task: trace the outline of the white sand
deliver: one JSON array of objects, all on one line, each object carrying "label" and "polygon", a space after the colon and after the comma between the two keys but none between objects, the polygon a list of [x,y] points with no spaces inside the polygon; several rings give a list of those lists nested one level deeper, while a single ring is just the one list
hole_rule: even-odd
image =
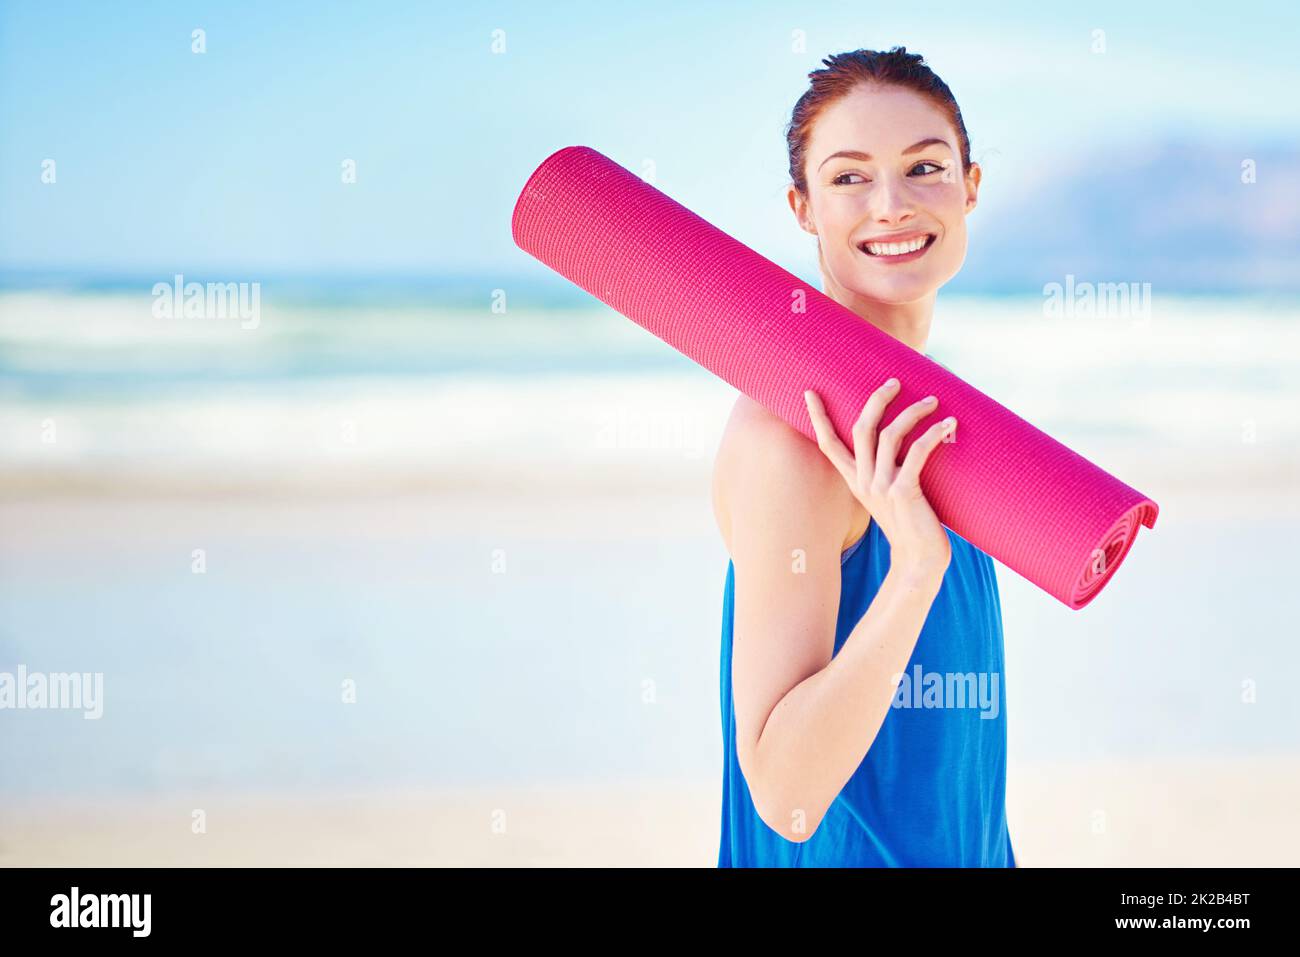
[{"label": "white sand", "polygon": [[[641,784],[381,793],[330,797],[251,796],[150,798],[136,801],[0,804],[0,866],[124,866],[712,866],[716,865],[720,792],[713,783]],[[1013,766],[1008,779],[1008,809],[1013,843],[1021,866],[1293,866],[1300,861],[1300,832],[1293,817],[1300,802],[1300,768],[1292,757]],[[192,811],[197,807],[206,812],[206,834],[192,833]]]},{"label": "white sand", "polygon": [[[0,866],[213,865],[714,866],[717,854],[720,780],[712,776],[685,783],[588,784],[436,791],[380,790],[345,797],[298,794],[216,794],[112,800],[0,798]],[[1293,866],[1299,863],[1300,756],[1237,758],[1210,756],[1049,764],[1018,761],[1014,747],[1007,791],[1012,840],[1021,866]],[[546,499],[481,494],[391,502],[387,508],[325,497],[259,511],[256,498],[81,499],[52,494],[0,504],[9,561],[132,548],[152,554],[172,542],[178,528],[257,528],[272,539],[329,543],[347,528],[366,541],[471,533],[488,518],[517,532],[613,539],[670,540],[669,530],[708,529],[707,474],[702,469],[682,479],[685,488],[620,490],[595,498],[565,497]],[[1296,499],[1217,494],[1214,489],[1165,488],[1162,522],[1229,521],[1263,512],[1295,528]],[[1228,622],[1240,597],[1224,593],[1213,617]],[[206,834],[191,832],[193,809],[206,811]],[[1137,548],[1156,549],[1163,526],[1139,539]],[[1265,590],[1258,596],[1285,612],[1286,596]],[[1011,721],[1032,722],[1035,715],[1022,709]]]}]

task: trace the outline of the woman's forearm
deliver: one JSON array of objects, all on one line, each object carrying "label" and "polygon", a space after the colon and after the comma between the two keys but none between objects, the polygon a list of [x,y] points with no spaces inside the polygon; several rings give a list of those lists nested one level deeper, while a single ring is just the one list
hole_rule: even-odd
[{"label": "woman's forearm", "polygon": [[886,717],[896,691],[895,676],[904,672],[943,578],[943,570],[899,564],[891,567],[870,605],[839,651],[824,668],[802,681],[783,696],[768,717],[754,749],[753,767],[745,772],[757,810],[768,825],[791,841],[806,841],[817,828],[824,813],[863,760]]}]

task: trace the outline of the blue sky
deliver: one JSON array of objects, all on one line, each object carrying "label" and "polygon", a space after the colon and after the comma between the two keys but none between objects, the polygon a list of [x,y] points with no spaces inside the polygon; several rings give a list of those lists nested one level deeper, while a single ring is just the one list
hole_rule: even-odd
[{"label": "blue sky", "polygon": [[[509,240],[509,210],[528,173],[553,149],[588,143],[634,170],[653,159],[660,189],[774,258],[803,256],[807,244],[784,206],[785,160],[782,127],[811,70],[831,51],[902,44],[925,55],[958,96],[985,177],[981,205],[994,207],[1034,180],[1057,174],[1066,158],[1137,150],[1163,134],[1191,135],[1220,144],[1294,143],[1300,130],[1300,71],[1293,49],[1300,18],[1286,3],[1190,12],[1186,4],[1090,4],[1086,11],[1036,4],[692,3],[116,3],[5,2],[0,8],[0,269],[115,273],[221,270],[345,273],[526,273],[535,265]],[[207,53],[191,53],[191,30],[205,29]],[[357,161],[357,184],[340,183],[345,158]],[[56,160],[57,183],[41,184],[42,160]],[[1106,53],[1090,52],[1093,29],[1105,30]],[[494,30],[505,31],[506,53],[491,52]],[[791,51],[794,30],[806,34],[807,52]]]}]

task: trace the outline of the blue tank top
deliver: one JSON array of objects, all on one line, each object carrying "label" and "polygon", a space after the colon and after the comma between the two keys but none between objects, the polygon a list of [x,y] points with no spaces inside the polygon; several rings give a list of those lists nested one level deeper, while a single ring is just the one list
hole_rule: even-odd
[{"label": "blue tank top", "polygon": [[[1006,740],[1004,653],[999,593],[992,558],[947,528],[953,556],[888,712],[870,748],[809,839],[791,843],[759,818],[738,762],[731,678],[735,565],[729,560],[724,593],[720,676],[724,763],[719,867],[1015,867],[1005,810]],[[841,554],[841,601],[833,650],[836,655],[867,609],[889,569],[889,542],[872,518],[865,535]]]}]

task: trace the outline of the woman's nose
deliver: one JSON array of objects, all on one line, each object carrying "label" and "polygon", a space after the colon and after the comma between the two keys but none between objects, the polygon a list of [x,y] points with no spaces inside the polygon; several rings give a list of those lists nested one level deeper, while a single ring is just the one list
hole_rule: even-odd
[{"label": "woman's nose", "polygon": [[871,196],[871,214],[876,221],[883,223],[900,222],[911,216],[914,211],[912,198],[906,183],[895,177],[885,176],[880,179]]}]

